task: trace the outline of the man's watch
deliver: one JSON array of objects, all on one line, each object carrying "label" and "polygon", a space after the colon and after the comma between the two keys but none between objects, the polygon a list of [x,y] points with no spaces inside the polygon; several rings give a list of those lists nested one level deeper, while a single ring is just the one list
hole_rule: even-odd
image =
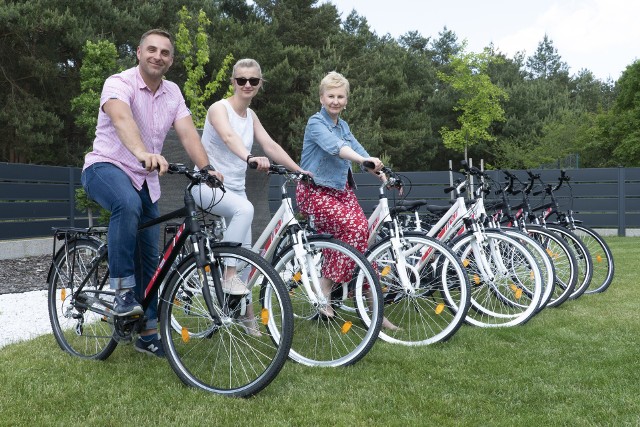
[{"label": "man's watch", "polygon": [[200,172],[215,171],[215,169],[211,164],[207,164],[207,165],[200,169]]}]

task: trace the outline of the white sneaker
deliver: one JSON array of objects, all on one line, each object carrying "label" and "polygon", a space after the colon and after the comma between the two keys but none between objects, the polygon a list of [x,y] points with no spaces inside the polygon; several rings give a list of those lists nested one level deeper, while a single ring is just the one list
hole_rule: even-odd
[{"label": "white sneaker", "polygon": [[222,284],[222,288],[223,292],[228,294],[235,295],[245,295],[249,293],[249,290],[246,285],[238,276],[234,275],[234,276],[228,279],[223,279]]}]

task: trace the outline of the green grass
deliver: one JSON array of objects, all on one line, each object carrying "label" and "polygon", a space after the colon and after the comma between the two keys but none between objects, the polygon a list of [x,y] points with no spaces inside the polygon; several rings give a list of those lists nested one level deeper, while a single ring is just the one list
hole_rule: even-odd
[{"label": "green grass", "polygon": [[637,283],[632,272],[640,257],[640,238],[606,238],[614,252],[616,271],[614,282],[606,293],[585,296],[554,309],[545,310],[524,326],[493,330],[464,326],[449,342],[426,347],[410,348],[379,342],[367,356],[353,367],[337,369],[308,368],[289,362],[270,386],[251,399],[226,398],[184,387],[165,361],[138,354],[129,346],[120,346],[106,362],[81,361],[62,352],[51,335],[0,349],[0,425],[218,425],[243,424],[307,426],[326,425],[369,426],[373,425],[504,426],[563,425],[567,426],[640,425],[640,358]]}]

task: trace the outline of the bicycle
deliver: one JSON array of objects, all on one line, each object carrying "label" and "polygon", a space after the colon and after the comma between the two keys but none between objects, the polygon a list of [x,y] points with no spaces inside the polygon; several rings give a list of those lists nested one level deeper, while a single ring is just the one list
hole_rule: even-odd
[{"label": "bicycle", "polygon": [[[465,319],[468,323],[482,327],[494,327],[513,326],[523,324],[536,314],[542,297],[542,273],[534,257],[528,249],[516,239],[494,229],[485,229],[481,217],[485,213],[468,208],[463,194],[469,183],[469,179],[465,176],[453,185],[445,189],[445,193],[453,193],[454,202],[449,206],[438,206],[425,204],[426,210],[439,219],[432,221],[424,232],[427,236],[434,237],[449,244],[462,261],[468,275],[471,288],[471,297],[470,308]],[[473,205],[480,209],[482,205]]]},{"label": "bicycle", "polygon": [[[533,224],[541,226],[548,230],[552,231],[561,237],[566,242],[574,254],[578,265],[578,278],[575,287],[569,297],[570,300],[576,299],[583,294],[590,284],[593,273],[593,262],[588,248],[574,232],[567,228],[560,225],[546,222],[546,217],[550,207],[554,205],[552,201],[535,207],[526,206],[529,211],[524,213],[525,217]],[[562,183],[561,180],[555,188],[550,184],[546,184],[541,180],[540,175],[527,171],[530,182],[535,183],[536,180],[540,181],[544,186],[543,192],[548,195],[558,189]],[[538,211],[543,212],[537,216],[533,213]],[[540,194],[540,192],[534,193],[534,195]],[[518,211],[518,215],[523,214]]]},{"label": "bicycle", "polygon": [[[287,287],[293,308],[294,331],[290,354],[291,359],[299,363],[310,366],[332,367],[353,365],[371,350],[379,334],[383,316],[382,296],[378,279],[372,267],[363,254],[351,246],[329,235],[316,233],[312,226],[313,218],[299,219],[295,212],[287,188],[289,184],[311,179],[306,175],[290,171],[281,165],[271,164],[269,173],[283,177],[280,206],[253,246],[254,251],[262,254],[265,259],[270,260]],[[351,280],[338,285],[328,297],[321,292],[320,282],[322,266],[329,251],[337,252],[351,259],[355,266]],[[331,320],[323,314],[329,305],[333,308],[334,316]],[[269,296],[269,289],[264,296]]]},{"label": "bicycle", "polygon": [[[578,282],[580,268],[575,253],[564,238],[557,233],[541,224],[536,224],[537,220],[527,221],[533,214],[529,199],[534,184],[531,180],[526,184],[519,180],[517,176],[508,171],[502,171],[509,180],[502,194],[503,196],[502,209],[499,214],[505,216],[504,220],[506,226],[520,230],[534,238],[545,250],[549,255],[555,267],[555,273],[554,290],[546,305],[548,307],[558,307],[566,301],[573,292]],[[513,207],[507,198],[506,193],[513,195],[522,194],[522,201]],[[516,180],[522,185],[521,189],[515,190],[513,185]]]},{"label": "bicycle", "polygon": [[[385,306],[385,316],[398,330],[381,330],[380,337],[385,341],[392,343],[412,346],[425,345],[447,340],[457,331],[464,322],[470,304],[470,287],[466,273],[458,256],[447,246],[434,239],[419,232],[406,231],[400,228],[397,218],[398,208],[390,209],[385,190],[395,188],[399,190],[403,188],[403,180],[388,167],[383,167],[380,173],[384,179],[379,188],[379,202],[368,219],[369,235],[367,258],[375,267],[381,282]],[[374,165],[365,161],[364,166],[372,169]]]},{"label": "bicycle", "polygon": [[[556,221],[550,223],[552,224],[559,225],[572,231],[586,246],[591,257],[593,267],[591,279],[589,284],[583,291],[584,294],[590,294],[604,292],[612,283],[615,271],[615,265],[612,252],[606,242],[596,231],[589,227],[584,225],[581,221],[574,218],[574,212],[571,208],[563,212],[560,208],[560,205],[554,193],[566,182],[568,187],[571,189],[570,178],[563,169],[556,186],[545,185],[546,194],[550,196],[551,201],[550,204],[542,213],[546,222],[552,214],[556,214]],[[544,184],[539,176],[535,175],[540,182]]]},{"label": "bicycle", "polygon": [[[285,362],[291,345],[293,321],[292,308],[283,282],[270,264],[256,254],[235,243],[213,241],[202,232],[190,189],[203,181],[215,186],[222,186],[206,172],[192,172],[182,164],[170,164],[169,173],[183,174],[189,180],[184,197],[184,207],[140,225],[140,229],[156,225],[173,218],[186,217],[162,252],[159,266],[146,288],[141,305],[145,309],[149,306],[152,294],[161,289],[158,305],[161,337],[170,366],[185,384],[210,392],[230,396],[245,397],[253,395],[266,387],[278,374]],[[109,290],[108,250],[104,237],[108,229],[102,228],[58,228],[54,230],[53,258],[48,277],[48,309],[54,336],[60,347],[72,355],[87,359],[104,360],[113,352],[119,343],[130,343],[140,331],[145,320],[142,315],[124,317],[113,314],[114,291]],[[246,334],[240,316],[245,312],[248,299],[245,295],[231,295],[224,292],[222,286],[226,265],[243,263],[253,270],[253,278],[263,295],[269,292],[269,297],[255,298],[262,306],[257,309],[265,332],[260,338]],[[188,243],[191,249],[187,255],[183,250]],[[56,248],[56,241],[63,241],[62,247]]]}]

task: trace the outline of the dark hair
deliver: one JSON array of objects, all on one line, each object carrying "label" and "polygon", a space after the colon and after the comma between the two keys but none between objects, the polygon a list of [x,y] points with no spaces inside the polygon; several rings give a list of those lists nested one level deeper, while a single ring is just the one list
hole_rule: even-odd
[{"label": "dark hair", "polygon": [[165,37],[170,41],[172,48],[172,56],[173,54],[174,41],[173,37],[170,32],[167,31],[162,29],[151,29],[143,34],[141,37],[139,45],[142,45],[147,36],[152,35],[159,35]]}]

